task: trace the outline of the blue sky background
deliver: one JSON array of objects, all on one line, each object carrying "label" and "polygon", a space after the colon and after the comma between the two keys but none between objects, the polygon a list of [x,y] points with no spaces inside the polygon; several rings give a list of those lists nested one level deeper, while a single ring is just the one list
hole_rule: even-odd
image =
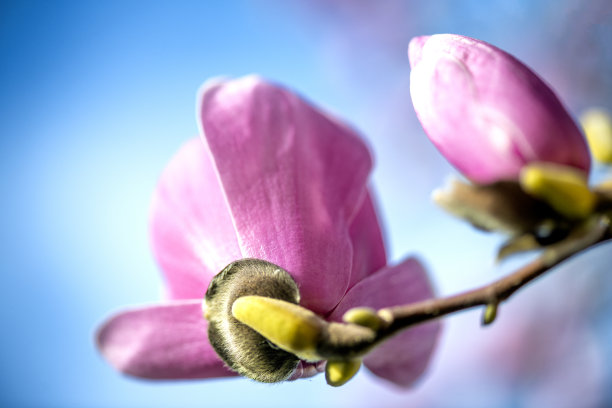
[{"label": "blue sky background", "polygon": [[[597,406],[611,400],[612,327],[607,316],[612,307],[612,281],[606,268],[609,249],[593,251],[513,299],[492,328],[479,329],[477,311],[450,318],[431,370],[414,393],[396,390],[364,372],[340,390],[325,386],[323,377],[271,386],[236,379],[154,384],[127,378],[114,371],[95,351],[93,330],[108,313],[128,305],[160,301],[163,283],[148,247],[148,203],[162,168],[181,143],[196,134],[195,91],[209,77],[255,73],[287,85],[360,129],[372,147],[377,163],[373,178],[386,228],[390,257],[395,261],[415,251],[428,263],[441,293],[448,294],[492,280],[519,262],[496,268],[492,257],[501,238],[478,233],[435,208],[428,195],[454,171],[427,141],[410,107],[407,44],[414,35],[450,32],[473,36],[496,44],[524,60],[550,82],[575,115],[588,106],[600,105],[612,110],[612,39],[610,10],[605,1],[445,1],[428,2],[372,1],[132,1],[0,1],[0,265],[4,282],[0,305],[0,405],[16,407],[98,407],[315,406],[372,406],[375,401],[386,406],[548,406],[559,394],[573,406]],[[563,361],[554,354],[532,367],[532,334],[539,329],[542,351],[560,346],[560,355],[572,354],[574,360]],[[506,346],[525,359],[523,365],[505,362]],[[562,371],[581,373],[578,378],[554,376]]]}]

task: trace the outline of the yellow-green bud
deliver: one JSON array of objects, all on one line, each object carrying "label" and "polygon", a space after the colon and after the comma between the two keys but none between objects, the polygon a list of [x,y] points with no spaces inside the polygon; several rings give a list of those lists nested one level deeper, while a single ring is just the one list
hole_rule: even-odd
[{"label": "yellow-green bud", "polygon": [[590,214],[596,203],[596,196],[588,187],[585,173],[572,167],[548,163],[532,163],[523,168],[520,175],[520,184],[525,192],[548,203],[554,210],[570,219],[581,219]]},{"label": "yellow-green bud", "polygon": [[484,325],[488,325],[492,323],[496,318],[499,304],[495,302],[491,303],[486,306],[483,315],[482,324]]},{"label": "yellow-green bud", "polygon": [[325,374],[327,383],[332,386],[337,387],[343,385],[355,376],[361,366],[361,359],[351,359],[353,360],[333,361],[327,361]]},{"label": "yellow-green bud", "polygon": [[232,315],[239,321],[248,326],[263,336],[272,343],[280,348],[301,358],[308,361],[318,361],[322,358],[316,354],[316,348],[326,323],[313,312],[298,305],[277,299],[259,296],[243,296],[234,301],[232,308]]},{"label": "yellow-green bud", "polygon": [[375,331],[384,325],[384,320],[377,314],[375,310],[370,308],[364,307],[358,307],[348,310],[343,316],[343,321],[347,323],[351,323],[370,328]]},{"label": "yellow-green bud", "polygon": [[587,111],[580,116],[580,121],[584,131],[592,154],[595,159],[606,164],[612,164],[612,119],[608,113],[601,109],[594,108]]}]

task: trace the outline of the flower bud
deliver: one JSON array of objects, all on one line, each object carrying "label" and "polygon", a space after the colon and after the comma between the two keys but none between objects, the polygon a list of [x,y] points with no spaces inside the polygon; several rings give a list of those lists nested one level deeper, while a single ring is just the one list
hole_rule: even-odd
[{"label": "flower bud", "polygon": [[588,173],[590,166],[589,152],[582,134],[553,91],[531,70],[511,55],[485,42],[457,35],[442,34],[414,38],[408,47],[411,66],[411,97],[418,117],[428,136],[445,157],[461,172],[472,181],[483,184],[504,180],[516,180],[522,167],[532,161],[549,162],[571,166]]},{"label": "flower bud", "polygon": [[356,375],[360,368],[362,363],[362,359],[351,359],[353,360],[337,361],[328,361],[326,365],[326,380],[328,384],[335,387],[342,386]]}]

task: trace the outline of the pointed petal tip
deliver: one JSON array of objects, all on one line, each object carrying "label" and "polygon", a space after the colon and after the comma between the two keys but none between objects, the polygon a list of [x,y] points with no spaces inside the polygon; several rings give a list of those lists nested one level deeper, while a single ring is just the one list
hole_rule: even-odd
[{"label": "pointed petal tip", "polygon": [[408,51],[409,60],[411,68],[414,68],[419,62],[421,58],[423,48],[425,44],[430,37],[431,36],[420,36],[412,38],[409,44]]},{"label": "pointed petal tip", "polygon": [[198,122],[202,111],[202,107],[208,95],[216,89],[226,85],[233,87],[231,88],[239,89],[243,92],[248,93],[259,86],[264,85],[270,85],[270,82],[266,81],[263,77],[258,74],[249,74],[244,76],[236,78],[221,75],[219,76],[210,78],[203,82],[200,86],[196,94],[196,113]]}]

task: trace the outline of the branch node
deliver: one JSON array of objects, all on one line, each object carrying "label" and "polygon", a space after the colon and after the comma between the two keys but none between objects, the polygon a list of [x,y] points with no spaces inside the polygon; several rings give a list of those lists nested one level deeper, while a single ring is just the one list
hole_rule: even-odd
[{"label": "branch node", "polygon": [[393,311],[387,308],[386,308],[379,310],[377,313],[378,316],[384,323],[383,327],[387,327],[391,325],[395,319],[395,315],[394,315]]}]

